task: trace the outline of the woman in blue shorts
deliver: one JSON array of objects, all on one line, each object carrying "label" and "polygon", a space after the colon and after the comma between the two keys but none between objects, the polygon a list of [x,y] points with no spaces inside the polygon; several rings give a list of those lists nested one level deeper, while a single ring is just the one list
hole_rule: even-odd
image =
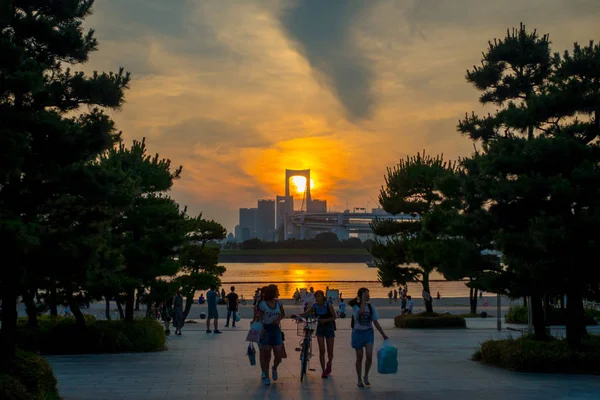
[{"label": "woman in blue shorts", "polygon": [[[305,317],[312,314],[319,317],[319,321],[316,332],[320,355],[320,362],[322,369],[322,378],[326,378],[331,374],[332,366],[334,344],[335,332],[335,326],[336,314],[331,303],[325,302],[325,293],[321,290],[319,290],[314,293],[315,302],[310,309],[298,316]],[[325,365],[325,342],[327,349],[328,361]]]},{"label": "woman in blue shorts", "polygon": [[[348,304],[352,307],[353,315],[351,323],[352,329],[351,343],[356,352],[356,370],[358,378],[358,387],[362,387],[370,385],[368,376],[372,362],[372,358],[374,342],[374,332],[373,325],[380,332],[384,340],[388,339],[378,321],[379,317],[376,308],[368,303],[370,299],[368,288],[360,288],[355,299],[351,300]],[[362,373],[362,361],[365,348],[366,352],[365,372],[364,377],[361,377]]]},{"label": "woman in blue shorts", "polygon": [[276,285],[268,285],[264,290],[264,300],[258,304],[258,319],[263,325],[262,337],[260,341],[261,347],[261,358],[260,356],[263,383],[266,387],[270,385],[269,370],[271,351],[274,353],[274,362],[271,370],[273,381],[277,381],[278,377],[277,368],[281,362],[283,354],[283,339],[280,324],[281,320],[285,317],[285,312],[282,304],[277,300],[278,294],[278,289]]}]

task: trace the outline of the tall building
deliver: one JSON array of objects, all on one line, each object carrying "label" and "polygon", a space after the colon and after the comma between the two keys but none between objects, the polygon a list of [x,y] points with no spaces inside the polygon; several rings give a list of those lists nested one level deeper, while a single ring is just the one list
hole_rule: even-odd
[{"label": "tall building", "polygon": [[256,237],[263,241],[273,241],[274,239],[273,235],[275,228],[275,200],[258,200],[257,216],[256,227]]},{"label": "tall building", "polygon": [[310,212],[315,213],[326,213],[327,211],[327,202],[328,201],[324,200],[313,199],[312,201],[311,208]]},{"label": "tall building", "polygon": [[235,241],[238,242],[242,242],[242,230],[240,225],[236,225],[234,229],[235,235]]},{"label": "tall building", "polygon": [[239,224],[241,232],[241,240],[242,242],[256,237],[257,208],[239,208]]}]

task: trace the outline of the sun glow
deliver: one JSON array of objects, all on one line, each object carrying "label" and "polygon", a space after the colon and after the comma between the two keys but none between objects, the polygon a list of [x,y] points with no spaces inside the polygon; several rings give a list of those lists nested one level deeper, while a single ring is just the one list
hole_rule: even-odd
[{"label": "sun glow", "polygon": [[[306,189],[306,178],[301,176],[295,176],[290,178],[292,182],[293,187],[295,187],[297,193],[304,193]],[[314,180],[310,179],[310,186],[311,190],[314,189]]]}]

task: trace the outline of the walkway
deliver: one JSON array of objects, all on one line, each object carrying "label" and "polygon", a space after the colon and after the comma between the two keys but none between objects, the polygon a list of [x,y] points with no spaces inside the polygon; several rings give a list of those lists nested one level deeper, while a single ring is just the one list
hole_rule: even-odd
[{"label": "walkway", "polygon": [[[355,384],[354,355],[350,345],[349,319],[339,320],[333,374],[328,380],[321,380],[318,358],[313,358],[313,366],[318,370],[309,373],[308,382],[299,383],[299,354],[293,350],[298,342],[293,321],[285,320],[286,343],[289,357],[279,368],[279,380],[267,388],[261,384],[259,366],[250,366],[245,353],[247,345],[244,341],[248,326],[248,320],[242,320],[236,329],[223,329],[223,335],[205,334],[205,324],[187,324],[181,336],[169,336],[168,351],[158,353],[72,356],[49,356],[59,382],[60,393],[65,400],[120,399],[258,399],[408,399],[413,400],[492,399],[530,400],[541,399],[597,399],[600,392],[600,380],[593,376],[519,374],[485,366],[468,360],[479,342],[497,337],[499,333],[489,328],[495,326],[494,320],[484,324],[477,322],[468,330],[402,330],[392,328],[393,320],[382,320],[382,325],[392,340],[399,348],[400,370],[397,375],[377,375],[375,359],[371,375],[372,388],[358,389]],[[376,347],[380,345],[381,337],[376,338]],[[504,337],[511,332],[502,332]]]}]

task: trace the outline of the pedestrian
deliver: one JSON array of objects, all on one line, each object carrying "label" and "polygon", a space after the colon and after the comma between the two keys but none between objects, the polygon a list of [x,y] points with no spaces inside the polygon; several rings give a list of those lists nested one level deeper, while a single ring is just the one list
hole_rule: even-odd
[{"label": "pedestrian", "polygon": [[161,318],[163,322],[165,329],[165,333],[167,336],[170,335],[170,324],[172,319],[173,311],[173,298],[169,296],[169,298],[163,302],[161,314]]},{"label": "pedestrian", "polygon": [[[259,320],[263,325],[263,335],[261,339],[261,360],[262,378],[264,386],[270,386],[270,381],[269,374],[270,372],[274,382],[278,380],[278,376],[277,368],[281,362],[283,355],[283,338],[280,323],[285,316],[285,312],[283,306],[277,299],[278,293],[278,289],[276,285],[268,285],[264,291],[264,300],[259,303],[258,308],[258,316]],[[271,370],[269,371],[271,355],[272,350],[274,354],[274,361]]]},{"label": "pedestrian", "polygon": [[[388,339],[378,321],[379,317],[376,308],[369,303],[370,297],[368,288],[360,288],[357,293],[357,297],[349,302],[353,310],[353,315],[351,323],[352,330],[351,339],[352,346],[356,352],[356,362],[355,366],[358,379],[357,386],[362,388],[370,385],[368,376],[372,363],[372,358],[374,343],[374,331],[373,326],[375,326],[385,340]],[[362,359],[366,352],[365,373],[362,378]]]},{"label": "pedestrian", "polygon": [[226,323],[225,327],[229,327],[230,318],[233,314],[233,320],[232,327],[236,327],[236,316],[238,309],[238,305],[239,301],[238,296],[235,292],[235,286],[230,287],[231,292],[226,296],[227,306],[227,316]]},{"label": "pedestrian", "polygon": [[439,291],[437,291],[437,296],[436,296],[438,301],[441,300],[441,295]]},{"label": "pedestrian", "polygon": [[221,334],[222,332],[218,330],[218,314],[217,305],[219,294],[215,285],[211,285],[210,290],[206,294],[206,300],[208,308],[207,319],[206,325],[207,327],[206,333],[211,333],[210,324],[211,319],[215,320],[214,321],[214,334]]},{"label": "pedestrian", "polygon": [[308,310],[315,302],[314,292],[314,288],[310,287],[308,292],[304,295],[303,299],[304,311]]},{"label": "pedestrian", "polygon": [[391,289],[388,294],[389,304],[392,304],[393,293]]},{"label": "pedestrian", "polygon": [[394,289],[393,296],[394,303],[398,304],[398,290]]},{"label": "pedestrian", "polygon": [[[322,370],[322,378],[326,379],[331,374],[335,334],[335,326],[336,314],[332,304],[333,303],[325,302],[325,293],[321,290],[315,291],[315,303],[309,310],[297,316],[304,317],[309,315],[313,315],[318,318],[318,323],[316,333],[320,356],[320,362]],[[326,351],[329,359],[325,364],[325,355]],[[295,318],[294,314],[292,317]]]},{"label": "pedestrian", "polygon": [[407,304],[407,297],[405,293],[403,292],[401,292],[401,310],[403,313],[406,308]]},{"label": "pedestrian", "polygon": [[183,304],[183,297],[181,293],[181,289],[177,289],[176,295],[173,300],[173,325],[175,329],[175,335],[181,335],[181,329],[184,325]]}]

